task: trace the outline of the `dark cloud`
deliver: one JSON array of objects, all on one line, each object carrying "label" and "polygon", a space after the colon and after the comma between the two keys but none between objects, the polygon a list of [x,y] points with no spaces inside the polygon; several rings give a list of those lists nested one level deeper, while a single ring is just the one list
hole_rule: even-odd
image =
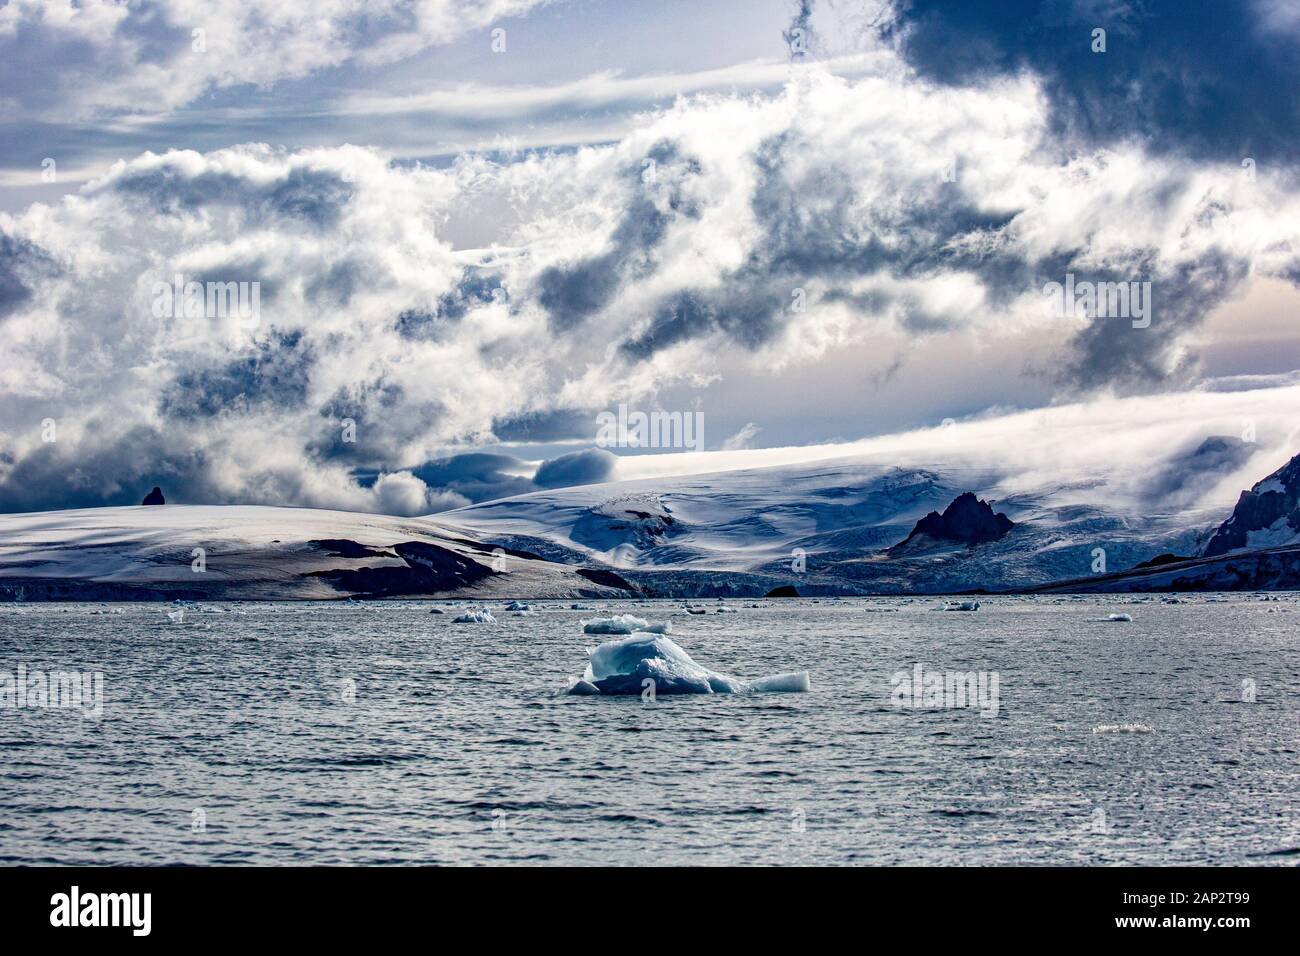
[{"label": "dark cloud", "polygon": [[34,294],[30,283],[41,277],[51,275],[55,270],[54,264],[40,248],[31,242],[0,230],[0,320],[27,304]]},{"label": "dark cloud", "polygon": [[110,422],[88,421],[84,439],[74,444],[64,440],[42,444],[18,460],[0,481],[0,501],[5,511],[17,512],[86,507],[137,505],[155,484],[162,487],[169,502],[176,503],[222,501],[222,491],[214,486],[214,477],[219,474],[219,463],[210,462],[204,452],[176,450],[164,435],[152,427],[135,426],[105,442],[96,442],[94,435],[109,434]]},{"label": "dark cloud", "polygon": [[498,273],[486,269],[471,268],[464,270],[453,288],[439,298],[432,307],[414,307],[403,311],[397,316],[396,327],[399,335],[412,340],[436,341],[445,327],[442,323],[457,323],[474,309],[495,301],[508,301],[508,294]]},{"label": "dark cloud", "polygon": [[578,439],[590,439],[596,431],[595,416],[589,412],[570,409],[556,409],[554,410],[524,413],[510,418],[495,421],[492,427],[493,433],[501,442],[528,443],[543,443]]},{"label": "dark cloud", "polygon": [[[1051,103],[1053,124],[1060,133],[1097,142],[1136,137],[1153,153],[1175,152],[1206,158],[1295,163],[1300,157],[1300,32],[1267,22],[1268,3],[1248,0],[1004,0],[994,3],[955,3],[950,0],[900,0],[898,17],[885,32],[897,42],[908,61],[925,77],[946,84],[969,84],[1027,69],[1041,77]],[[1092,52],[1092,29],[1106,29],[1106,52]]]},{"label": "dark cloud", "polygon": [[[750,206],[762,233],[746,262],[715,289],[678,291],[664,300],[648,323],[620,345],[623,356],[638,361],[681,342],[718,333],[749,349],[758,348],[800,317],[792,308],[794,291],[816,280],[832,287],[822,295],[826,301],[853,301],[868,311],[885,310],[894,300],[886,295],[858,297],[842,287],[882,272],[900,278],[923,278],[948,271],[986,266],[952,241],[963,236],[1000,231],[1014,218],[1014,212],[991,214],[977,209],[960,193],[946,189],[918,190],[914,196],[887,209],[875,208],[857,193],[852,179],[833,166],[807,162],[817,148],[792,130],[764,140],[754,157],[758,175]],[[1024,294],[1032,271],[1023,263],[1004,262],[987,273],[1007,299]],[[904,327],[915,332],[934,331],[950,322],[910,301],[899,314]]]},{"label": "dark cloud", "polygon": [[612,479],[617,457],[604,449],[593,448],[560,456],[544,462],[538,469],[533,480],[541,488],[553,488],[605,482]]},{"label": "dark cloud", "polygon": [[606,481],[612,478],[616,457],[603,449],[586,449],[543,462],[532,479],[520,476],[519,472],[526,469],[526,462],[506,454],[472,452],[431,461],[412,469],[412,473],[426,483],[435,495],[441,492],[454,492],[474,503],[529,493],[543,489]]},{"label": "dark cloud", "polygon": [[697,219],[700,210],[683,195],[682,181],[699,173],[701,168],[697,160],[682,155],[674,143],[662,140],[648,151],[644,165],[635,167],[626,174],[633,184],[633,194],[613,231],[607,250],[597,256],[562,266],[553,266],[543,271],[538,279],[538,301],[549,313],[553,328],[562,332],[574,327],[609,303],[625,282],[640,277],[652,268],[648,256],[662,241],[670,224],[677,215]]},{"label": "dark cloud", "polygon": [[520,470],[524,464],[521,460],[508,455],[485,453],[468,453],[431,461],[411,470],[435,491],[451,491],[463,496],[473,503],[537,491],[537,486],[528,478],[506,472]]},{"label": "dark cloud", "polygon": [[1137,256],[1128,268],[1078,270],[1075,281],[1118,282],[1150,281],[1150,326],[1136,329],[1130,319],[1122,317],[1095,317],[1073,338],[1069,353],[1060,366],[1065,383],[1085,390],[1110,386],[1121,392],[1142,391],[1154,383],[1187,384],[1195,372],[1195,359],[1179,355],[1183,335],[1199,326],[1209,314],[1239,288],[1249,274],[1249,262],[1214,249],[1195,261],[1180,264],[1170,272],[1155,271],[1154,262]]},{"label": "dark cloud", "polygon": [[301,331],[286,332],[272,331],[265,339],[252,346],[248,354],[217,366],[182,371],[162,394],[158,407],[163,415],[184,419],[212,417],[220,415],[243,415],[259,410],[270,411],[300,406],[305,400],[315,358]]},{"label": "dark cloud", "polygon": [[197,174],[191,174],[177,163],[166,162],[146,169],[133,170],[113,179],[106,187],[120,194],[145,199],[158,213],[176,215],[214,206],[239,207],[256,220],[285,219],[303,222],[319,229],[329,229],[337,224],[342,211],[353,195],[353,186],[334,171],[298,166],[289,169],[283,177],[271,183],[260,183],[224,170],[208,168]]},{"label": "dark cloud", "polygon": [[797,0],[790,25],[782,33],[783,38],[791,50],[791,60],[801,60],[807,56],[811,49],[813,34],[811,23],[814,6],[813,0]]}]

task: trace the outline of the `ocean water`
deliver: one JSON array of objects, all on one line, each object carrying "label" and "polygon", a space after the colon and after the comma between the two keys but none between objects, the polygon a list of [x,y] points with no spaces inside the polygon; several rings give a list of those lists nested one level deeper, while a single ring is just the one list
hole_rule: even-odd
[{"label": "ocean water", "polygon": [[[1295,864],[1300,858],[1300,600],[1241,595],[1223,598],[984,599],[976,612],[940,612],[941,599],[732,601],[736,614],[686,615],[678,602],[609,602],[598,610],[673,620],[675,639],[702,665],[744,678],[808,669],[813,692],[800,695],[583,697],[562,694],[600,638],[583,634],[580,619],[599,616],[558,602],[534,602],[535,617],[511,617],[495,604],[496,624],[458,625],[420,603],[239,604],[190,607],[175,621],[163,605],[13,604],[0,606],[0,674],[56,670],[103,673],[103,711],[0,707],[0,862],[7,864]],[[984,672],[986,693],[997,676],[996,714],[965,707],[899,707],[917,663],[927,671]],[[1132,622],[1099,621],[1123,611]]]}]

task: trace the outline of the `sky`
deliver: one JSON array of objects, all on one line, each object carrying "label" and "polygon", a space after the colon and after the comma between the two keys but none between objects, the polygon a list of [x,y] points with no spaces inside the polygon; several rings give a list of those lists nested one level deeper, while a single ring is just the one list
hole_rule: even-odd
[{"label": "sky", "polygon": [[[418,515],[547,487],[780,463],[950,438],[946,425],[980,423],[970,434],[1001,436],[1027,422],[1074,422],[1093,454],[1050,456],[1079,469],[1111,448],[1171,456],[1202,435],[1257,417],[1265,458],[1300,452],[1289,419],[1300,361],[1300,0],[1129,0],[621,2],[546,0],[12,0],[0,7],[0,512],[134,504],[156,484],[175,502],[277,504]],[[600,439],[600,418],[622,410],[698,420],[697,441],[642,448]],[[1120,282],[1147,315],[1053,309],[1045,287]],[[210,294],[242,283],[244,314],[224,314]]]}]

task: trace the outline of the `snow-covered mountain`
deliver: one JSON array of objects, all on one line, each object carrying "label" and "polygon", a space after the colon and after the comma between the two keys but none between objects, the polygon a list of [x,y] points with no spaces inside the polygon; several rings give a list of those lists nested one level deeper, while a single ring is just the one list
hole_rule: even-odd
[{"label": "snow-covered mountain", "polygon": [[0,516],[0,600],[89,599],[322,599],[360,597],[606,597],[627,595],[624,583],[608,570],[553,563],[537,556],[493,547],[452,535],[429,520],[309,509],[247,506],[167,506],[114,507]]},{"label": "snow-covered mountain", "polygon": [[[986,468],[932,467],[900,468],[878,460],[858,458],[787,467],[588,486],[536,493],[442,513],[435,520],[468,537],[527,550],[557,561],[601,562],[649,593],[679,596],[718,593],[762,594],[777,585],[793,585],[802,593],[883,593],[1021,588],[1129,567],[1163,552],[1196,552],[1222,517],[1222,512],[1185,510],[1168,513],[1111,506],[1102,480],[1012,492],[1013,476]],[[969,491],[994,500],[1011,528],[992,518],[999,537],[974,543],[928,536],[924,548],[895,548],[931,513],[950,511]]]},{"label": "snow-covered mountain", "polygon": [[1179,557],[1179,553],[1165,554],[1148,563],[1120,573],[1056,582],[1045,590],[1077,591],[1086,590],[1115,592],[1157,590],[1188,591],[1229,590],[1290,590],[1300,588],[1300,456],[1295,457],[1282,467],[1242,493],[1231,515],[1215,530],[1203,547],[1191,557]]},{"label": "snow-covered mountain", "polygon": [[[892,461],[862,456],[794,465],[573,487],[507,498],[418,519],[290,508],[161,505],[0,516],[0,598],[313,598],[427,596],[480,598],[758,595],[793,586],[800,594],[937,593],[1065,588],[1071,590],[1191,589],[1213,587],[1293,587],[1300,584],[1300,538],[1296,535],[1300,458],[1255,485],[1225,522],[1224,509],[1162,508],[1151,492],[1100,473],[1072,482],[1027,478],[1011,466]],[[1215,462],[1236,468],[1240,457],[1205,445],[1165,460],[1152,472],[1184,502],[1188,483],[1172,473],[1180,461],[1194,460],[1200,483],[1218,478]]]},{"label": "snow-covered mountain", "polygon": [[1296,456],[1285,465],[1242,493],[1231,515],[1210,539],[1202,553],[1207,558],[1239,550],[1269,548],[1300,543],[1300,456]]}]

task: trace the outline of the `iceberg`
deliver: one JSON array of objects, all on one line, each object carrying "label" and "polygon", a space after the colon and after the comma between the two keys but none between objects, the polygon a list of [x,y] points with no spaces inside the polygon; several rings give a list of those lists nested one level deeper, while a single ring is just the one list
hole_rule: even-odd
[{"label": "iceberg", "polygon": [[806,692],[810,690],[809,672],[775,675],[748,682],[710,670],[698,664],[673,640],[660,634],[638,634],[603,643],[590,653],[590,660],[582,679],[574,683],[568,691],[572,694],[592,694],[591,687],[603,695],[640,695],[652,683],[656,694],[729,694],[753,692]]},{"label": "iceberg", "polygon": [[639,631],[659,634],[671,633],[671,622],[652,623],[630,614],[624,615],[615,615],[610,618],[600,618],[582,622],[584,627],[584,633],[608,635],[629,635]]},{"label": "iceberg", "polygon": [[521,612],[530,610],[530,606],[528,603],[519,601],[513,601],[504,608],[510,612]]},{"label": "iceberg", "polygon": [[452,623],[456,624],[465,623],[495,623],[496,619],[488,609],[472,610],[458,616],[453,619]]}]

